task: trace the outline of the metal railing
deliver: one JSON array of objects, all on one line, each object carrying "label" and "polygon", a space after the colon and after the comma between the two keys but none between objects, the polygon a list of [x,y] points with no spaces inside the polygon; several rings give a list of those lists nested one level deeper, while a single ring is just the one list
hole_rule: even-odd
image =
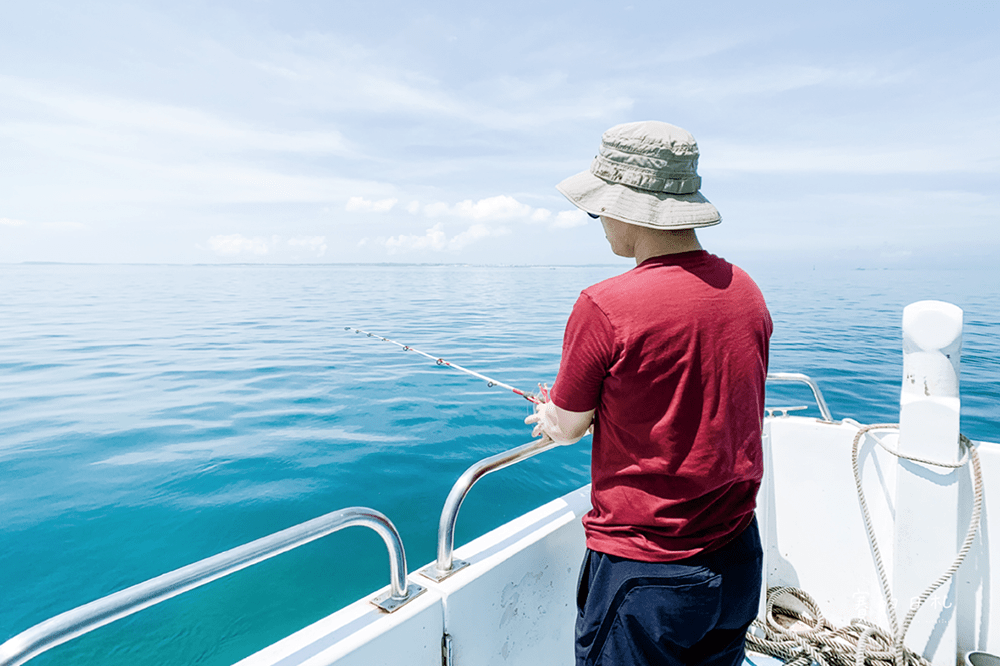
[{"label": "metal railing", "polygon": [[422,593],[426,588],[408,582],[405,555],[400,537],[394,525],[380,512],[362,507],[351,507],[336,511],[232,549],[120,591],[56,616],[30,628],[0,645],[0,666],[17,666],[60,644],[188,591],[350,526],[364,526],[373,529],[381,536],[389,551],[390,575],[390,590],[371,602],[389,613]]},{"label": "metal railing", "polygon": [[472,486],[482,477],[560,445],[546,438],[542,438],[479,461],[468,468],[455,483],[445,501],[439,522],[436,562],[422,569],[419,573],[439,582],[469,564],[453,558],[455,528],[460,507]]},{"label": "metal railing", "polygon": [[[806,375],[801,373],[792,373],[781,372],[777,373],[768,373],[766,377],[767,381],[803,383],[809,386],[812,391],[823,421],[830,422],[834,421],[826,402],[817,384],[813,379]],[[798,409],[796,408],[787,408],[790,409]]]},{"label": "metal railing", "polygon": [[[454,535],[459,509],[470,489],[481,477],[558,446],[555,442],[543,438],[482,460],[469,467],[458,479],[447,496],[439,521],[436,561],[418,572],[433,580],[439,581],[444,579],[468,565],[468,563],[454,558]],[[834,422],[825,400],[816,382],[805,374],[797,373],[768,373],[767,381],[804,383],[811,388],[823,421]],[[787,411],[799,408],[778,408]]]}]

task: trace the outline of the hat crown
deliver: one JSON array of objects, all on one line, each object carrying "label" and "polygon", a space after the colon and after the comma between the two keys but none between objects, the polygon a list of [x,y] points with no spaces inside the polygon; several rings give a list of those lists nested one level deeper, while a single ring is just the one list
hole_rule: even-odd
[{"label": "hat crown", "polygon": [[600,149],[591,167],[591,173],[607,182],[620,184],[645,191],[678,194],[693,194],[700,189],[701,180],[697,173],[697,165],[699,154],[697,143],[691,134],[679,127],[661,121],[642,121],[614,126],[603,134]]},{"label": "hat crown", "polygon": [[699,154],[698,146],[692,134],[681,128],[662,121],[641,121],[618,125],[607,130],[602,136],[602,144],[617,148],[625,152],[631,152],[666,159],[685,156],[697,158]]}]

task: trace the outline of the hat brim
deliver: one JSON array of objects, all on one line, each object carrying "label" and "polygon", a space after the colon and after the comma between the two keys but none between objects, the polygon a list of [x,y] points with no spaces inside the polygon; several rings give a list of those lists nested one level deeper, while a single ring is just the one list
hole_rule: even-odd
[{"label": "hat brim", "polygon": [[699,191],[692,194],[675,194],[651,192],[605,181],[586,170],[559,183],[556,188],[576,206],[586,212],[608,217],[632,224],[657,229],[688,229],[712,226],[721,223],[721,217],[717,209]]}]

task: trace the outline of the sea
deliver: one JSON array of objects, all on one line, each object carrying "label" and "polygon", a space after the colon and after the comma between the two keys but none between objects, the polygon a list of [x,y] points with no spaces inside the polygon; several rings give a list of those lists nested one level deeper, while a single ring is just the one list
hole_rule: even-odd
[{"label": "sea", "polygon": [[[581,288],[628,270],[629,266],[320,265],[102,265],[0,264],[0,642],[54,615],[160,574],[340,508],[362,505],[386,513],[401,533],[411,571],[434,559],[438,517],[449,488],[469,464],[532,440],[524,421],[532,405],[516,395],[380,340],[346,330],[360,327],[528,391],[555,378],[563,326]],[[975,440],[1000,442],[1000,285],[995,270],[807,270],[764,265],[752,270],[775,320],[770,369],[808,374],[817,380],[834,415],[871,423],[898,421],[902,308],[927,298],[953,302],[964,310],[962,431]],[[388,584],[388,557],[377,534],[355,526],[178,597],[54,649],[31,664],[118,665],[230,664]],[[457,521],[457,546],[589,481],[589,450],[583,443],[553,450],[485,478],[471,492]],[[770,406],[811,406],[798,414],[819,415],[807,387],[775,384],[767,389]]]}]

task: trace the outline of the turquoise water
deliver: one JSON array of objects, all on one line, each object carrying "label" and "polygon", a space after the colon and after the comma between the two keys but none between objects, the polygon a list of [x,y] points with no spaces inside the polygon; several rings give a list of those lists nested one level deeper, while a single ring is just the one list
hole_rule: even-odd
[{"label": "turquoise water", "polygon": [[[579,290],[628,266],[560,267],[389,266],[126,266],[0,265],[0,641],[60,612],[140,581],[338,508],[363,504],[387,513],[402,533],[411,570],[433,559],[438,514],[449,487],[471,462],[529,440],[527,401],[387,344],[343,331],[344,325],[372,330],[528,390],[555,376],[563,324]],[[807,372],[819,381],[834,414],[871,422],[895,421],[901,365],[899,322],[904,304],[926,298],[949,300],[966,310],[963,362],[963,430],[974,439],[1000,441],[1000,293],[997,276],[963,271],[862,271],[789,273],[761,266],[754,271],[775,318],[771,370]],[[368,530],[354,527],[158,606],[38,657],[32,664],[228,664],[388,583],[387,559],[380,539]],[[459,544],[588,481],[589,456],[584,446],[560,448],[482,480],[464,504],[456,533]],[[806,388],[774,386],[771,404],[813,404]]]}]

